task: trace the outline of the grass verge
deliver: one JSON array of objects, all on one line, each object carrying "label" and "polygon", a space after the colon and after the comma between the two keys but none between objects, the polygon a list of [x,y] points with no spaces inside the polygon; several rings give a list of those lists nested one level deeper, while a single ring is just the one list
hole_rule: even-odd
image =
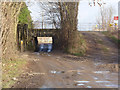
[{"label": "grass verge", "polygon": [[[111,31],[107,31],[105,32],[101,32],[109,38],[115,43],[119,46],[120,46],[120,41],[119,37],[120,33],[116,31],[110,32]],[[119,38],[114,37],[117,36]]]},{"label": "grass verge", "polygon": [[7,60],[3,59],[2,62],[3,60],[2,65],[2,72],[3,70],[2,75],[2,88],[9,88],[16,83],[17,80],[14,79],[19,76],[22,72],[22,70],[24,66],[24,64],[25,66],[27,62],[25,61],[27,60],[21,59],[17,59],[13,58],[15,59]]}]

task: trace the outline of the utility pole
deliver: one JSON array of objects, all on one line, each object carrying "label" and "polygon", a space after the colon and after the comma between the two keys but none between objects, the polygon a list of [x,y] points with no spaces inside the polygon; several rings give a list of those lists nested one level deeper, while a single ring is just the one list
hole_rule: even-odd
[{"label": "utility pole", "polygon": [[52,30],[54,26],[54,12],[53,14],[53,19]]},{"label": "utility pole", "polygon": [[43,10],[42,13],[42,30],[43,28],[43,23],[44,19],[43,14]]}]

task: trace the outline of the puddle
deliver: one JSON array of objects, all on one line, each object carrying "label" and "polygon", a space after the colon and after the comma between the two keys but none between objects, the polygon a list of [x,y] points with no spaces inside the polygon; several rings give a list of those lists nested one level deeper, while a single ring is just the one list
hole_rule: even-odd
[{"label": "puddle", "polygon": [[96,81],[96,83],[110,83],[110,81]]},{"label": "puddle", "polygon": [[118,88],[118,85],[104,85],[107,87],[111,87]]},{"label": "puddle", "polygon": [[98,80],[98,78],[96,77],[93,78],[96,80]]},{"label": "puddle", "polygon": [[108,71],[94,71],[94,73],[99,74],[105,74],[110,72]]},{"label": "puddle", "polygon": [[[69,70],[66,72],[75,72],[80,75],[80,74],[84,74],[80,72],[82,72],[83,71],[77,70]],[[65,73],[65,71],[50,71],[50,73],[56,74]]]},{"label": "puddle", "polygon": [[74,82],[81,83],[89,83],[91,81],[76,81]]},{"label": "puddle", "polygon": [[87,88],[92,88],[92,86],[87,86]]},{"label": "puddle", "polygon": [[55,74],[66,73],[63,71],[50,71],[50,73]]},{"label": "puddle", "polygon": [[56,74],[58,72],[56,71],[50,71],[51,73]]},{"label": "puddle", "polygon": [[77,84],[77,86],[83,86],[85,84]]},{"label": "puddle", "polygon": [[81,72],[77,72],[77,74],[83,74]]}]

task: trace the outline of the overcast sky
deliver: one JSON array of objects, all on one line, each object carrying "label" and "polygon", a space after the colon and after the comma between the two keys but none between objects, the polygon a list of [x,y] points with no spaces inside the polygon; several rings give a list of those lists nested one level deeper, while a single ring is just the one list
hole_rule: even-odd
[{"label": "overcast sky", "polygon": [[[96,23],[96,18],[99,16],[100,8],[96,3],[96,6],[95,6],[90,7],[89,5],[89,1],[91,0],[82,0],[79,4],[78,19],[78,29],[80,29],[80,24],[83,24],[94,23],[92,24]],[[39,5],[38,2],[34,2],[30,3],[27,3],[28,7],[28,8],[31,12],[31,15],[34,22],[37,21],[41,21],[42,10]],[[120,0],[103,0],[103,2],[107,3],[103,6],[106,7],[112,6],[114,8],[115,12],[114,11],[114,16],[118,16],[118,1],[120,1]],[[39,26],[41,26],[40,24]]]},{"label": "overcast sky", "polygon": [[[79,22],[84,23],[93,23],[94,22],[95,24],[96,19],[99,15],[100,9],[99,5],[95,4],[97,5],[95,6],[90,7],[88,4],[89,3],[85,1],[81,1],[79,7],[78,20]],[[114,11],[114,16],[118,15],[118,2],[117,1],[119,0],[103,0],[106,1],[106,5],[103,6],[106,7],[112,6],[114,8],[115,12]]]}]

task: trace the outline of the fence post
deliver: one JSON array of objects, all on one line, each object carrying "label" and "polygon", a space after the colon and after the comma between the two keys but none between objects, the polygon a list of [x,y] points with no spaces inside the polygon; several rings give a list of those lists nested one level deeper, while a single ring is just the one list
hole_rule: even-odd
[{"label": "fence post", "polygon": [[21,52],[24,52],[24,49],[23,40],[21,40]]}]

